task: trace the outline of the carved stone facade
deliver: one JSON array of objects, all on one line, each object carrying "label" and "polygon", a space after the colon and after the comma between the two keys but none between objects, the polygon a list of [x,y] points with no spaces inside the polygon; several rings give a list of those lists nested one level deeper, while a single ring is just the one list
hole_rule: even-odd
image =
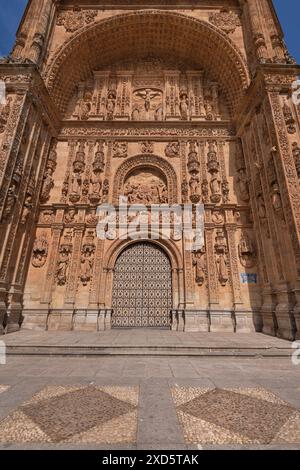
[{"label": "carved stone facade", "polygon": [[[61,0],[32,1],[23,18],[12,54],[0,62],[0,79],[6,83],[6,103],[0,105],[0,233],[2,241],[0,275],[0,333],[16,331],[20,328],[97,331],[119,326],[161,326],[180,331],[258,331],[291,339],[300,337],[300,126],[299,110],[292,98],[292,85],[300,71],[287,50],[270,0],[209,0],[204,4],[190,0],[141,1],[111,0],[101,5],[95,0],[79,3]],[[183,239],[173,214],[170,237],[162,237],[163,220],[158,220],[156,240],[148,240],[148,208],[152,204],[204,204],[204,245],[191,252],[187,241]],[[98,205],[109,204],[117,207],[121,196],[126,196],[129,205],[138,204],[146,207],[139,216],[140,238],[135,241],[115,234],[108,223],[105,240],[98,237]],[[131,211],[125,221],[130,227],[137,223],[137,215]],[[117,219],[121,227],[124,220],[117,209]]]}]

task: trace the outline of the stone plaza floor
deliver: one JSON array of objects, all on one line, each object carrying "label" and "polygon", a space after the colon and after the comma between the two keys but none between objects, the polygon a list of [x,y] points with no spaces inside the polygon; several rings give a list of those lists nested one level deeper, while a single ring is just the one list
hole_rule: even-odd
[{"label": "stone plaza floor", "polygon": [[[6,365],[0,365],[0,449],[173,449],[214,449],[225,448],[300,449],[300,366],[293,365],[291,357],[242,357],[238,352],[236,356],[208,357],[179,355],[174,356],[128,355],[100,355],[96,357],[8,355]],[[142,336],[157,347],[164,336],[168,334],[171,345],[182,337],[166,332],[113,332],[110,336],[99,333],[99,342],[110,344],[116,342],[127,347],[130,340],[142,345]],[[201,340],[205,344],[238,348],[239,335],[232,337],[208,336],[186,335],[186,343],[195,344]],[[3,337],[8,345],[20,343],[30,345],[37,341],[38,335],[32,335],[30,341],[30,332],[23,332]],[[260,335],[261,348],[265,345],[275,350],[277,346],[287,350],[291,347],[291,343]],[[81,340],[78,333],[72,336],[62,333],[56,340],[66,345]],[[243,341],[248,348],[257,345],[257,336],[246,335]],[[87,332],[80,337],[83,344],[96,343]],[[52,333],[47,339],[55,345]]]}]

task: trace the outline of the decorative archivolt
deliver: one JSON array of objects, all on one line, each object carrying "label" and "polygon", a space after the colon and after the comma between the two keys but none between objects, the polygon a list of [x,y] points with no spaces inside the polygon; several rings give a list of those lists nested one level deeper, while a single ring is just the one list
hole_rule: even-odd
[{"label": "decorative archivolt", "polygon": [[69,101],[79,81],[84,81],[90,77],[93,71],[127,57],[143,58],[148,56],[175,57],[179,62],[184,61],[206,70],[221,86],[226,95],[232,112],[236,109],[243,94],[249,83],[249,76],[247,67],[242,54],[227,35],[210,23],[173,12],[148,10],[132,12],[96,22],[83,28],[72,36],[54,55],[45,73],[47,86],[59,109],[64,112]]},{"label": "decorative archivolt", "polygon": [[131,175],[139,171],[144,172],[149,172],[153,171],[153,174],[157,174],[157,177],[163,181],[165,179],[167,193],[166,202],[173,204],[177,203],[177,177],[175,172],[171,165],[167,161],[160,157],[152,154],[136,155],[128,159],[122,164],[120,166],[116,172],[114,179],[113,198],[113,203],[118,204],[120,195],[125,195],[126,191],[126,183]]}]

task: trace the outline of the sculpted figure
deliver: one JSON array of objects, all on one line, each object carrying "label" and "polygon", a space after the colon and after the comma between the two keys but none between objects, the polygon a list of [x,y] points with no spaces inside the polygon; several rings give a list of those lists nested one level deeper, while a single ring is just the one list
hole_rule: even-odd
[{"label": "sculpted figure", "polygon": [[204,253],[201,251],[195,254],[194,253],[193,262],[194,267],[195,265],[196,271],[196,281],[199,286],[202,286],[205,280],[205,258]]},{"label": "sculpted figure", "polygon": [[241,168],[238,172],[237,182],[238,184],[240,196],[242,201],[247,202],[249,202],[250,196],[249,191],[248,180],[246,174],[245,169]]},{"label": "sculpted figure", "polygon": [[115,107],[116,103],[116,95],[114,91],[110,91],[108,94],[107,103],[107,107],[106,105],[107,111],[107,120],[113,120]]},{"label": "sculpted figure", "polygon": [[54,186],[53,178],[52,177],[53,171],[51,168],[47,168],[44,177],[44,179],[42,187],[41,197],[44,201],[48,199],[50,195],[51,190]]},{"label": "sculpted figure", "polygon": [[69,252],[68,252],[64,250],[60,252],[59,257],[56,275],[58,285],[63,286],[61,285],[65,285],[67,278],[67,273],[69,262]]},{"label": "sculpted figure", "polygon": [[180,109],[181,119],[184,120],[188,120],[189,108],[189,102],[187,94],[188,93],[182,92],[180,96],[180,106],[179,104]]}]

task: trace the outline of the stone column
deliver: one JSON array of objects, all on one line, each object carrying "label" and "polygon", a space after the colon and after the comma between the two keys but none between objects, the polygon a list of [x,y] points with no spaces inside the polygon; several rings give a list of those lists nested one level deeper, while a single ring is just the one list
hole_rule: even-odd
[{"label": "stone column", "polygon": [[267,47],[262,25],[260,19],[260,15],[257,0],[247,0],[248,14],[251,27],[253,40],[256,50],[256,56],[259,62],[263,63],[267,61],[268,54]]}]

